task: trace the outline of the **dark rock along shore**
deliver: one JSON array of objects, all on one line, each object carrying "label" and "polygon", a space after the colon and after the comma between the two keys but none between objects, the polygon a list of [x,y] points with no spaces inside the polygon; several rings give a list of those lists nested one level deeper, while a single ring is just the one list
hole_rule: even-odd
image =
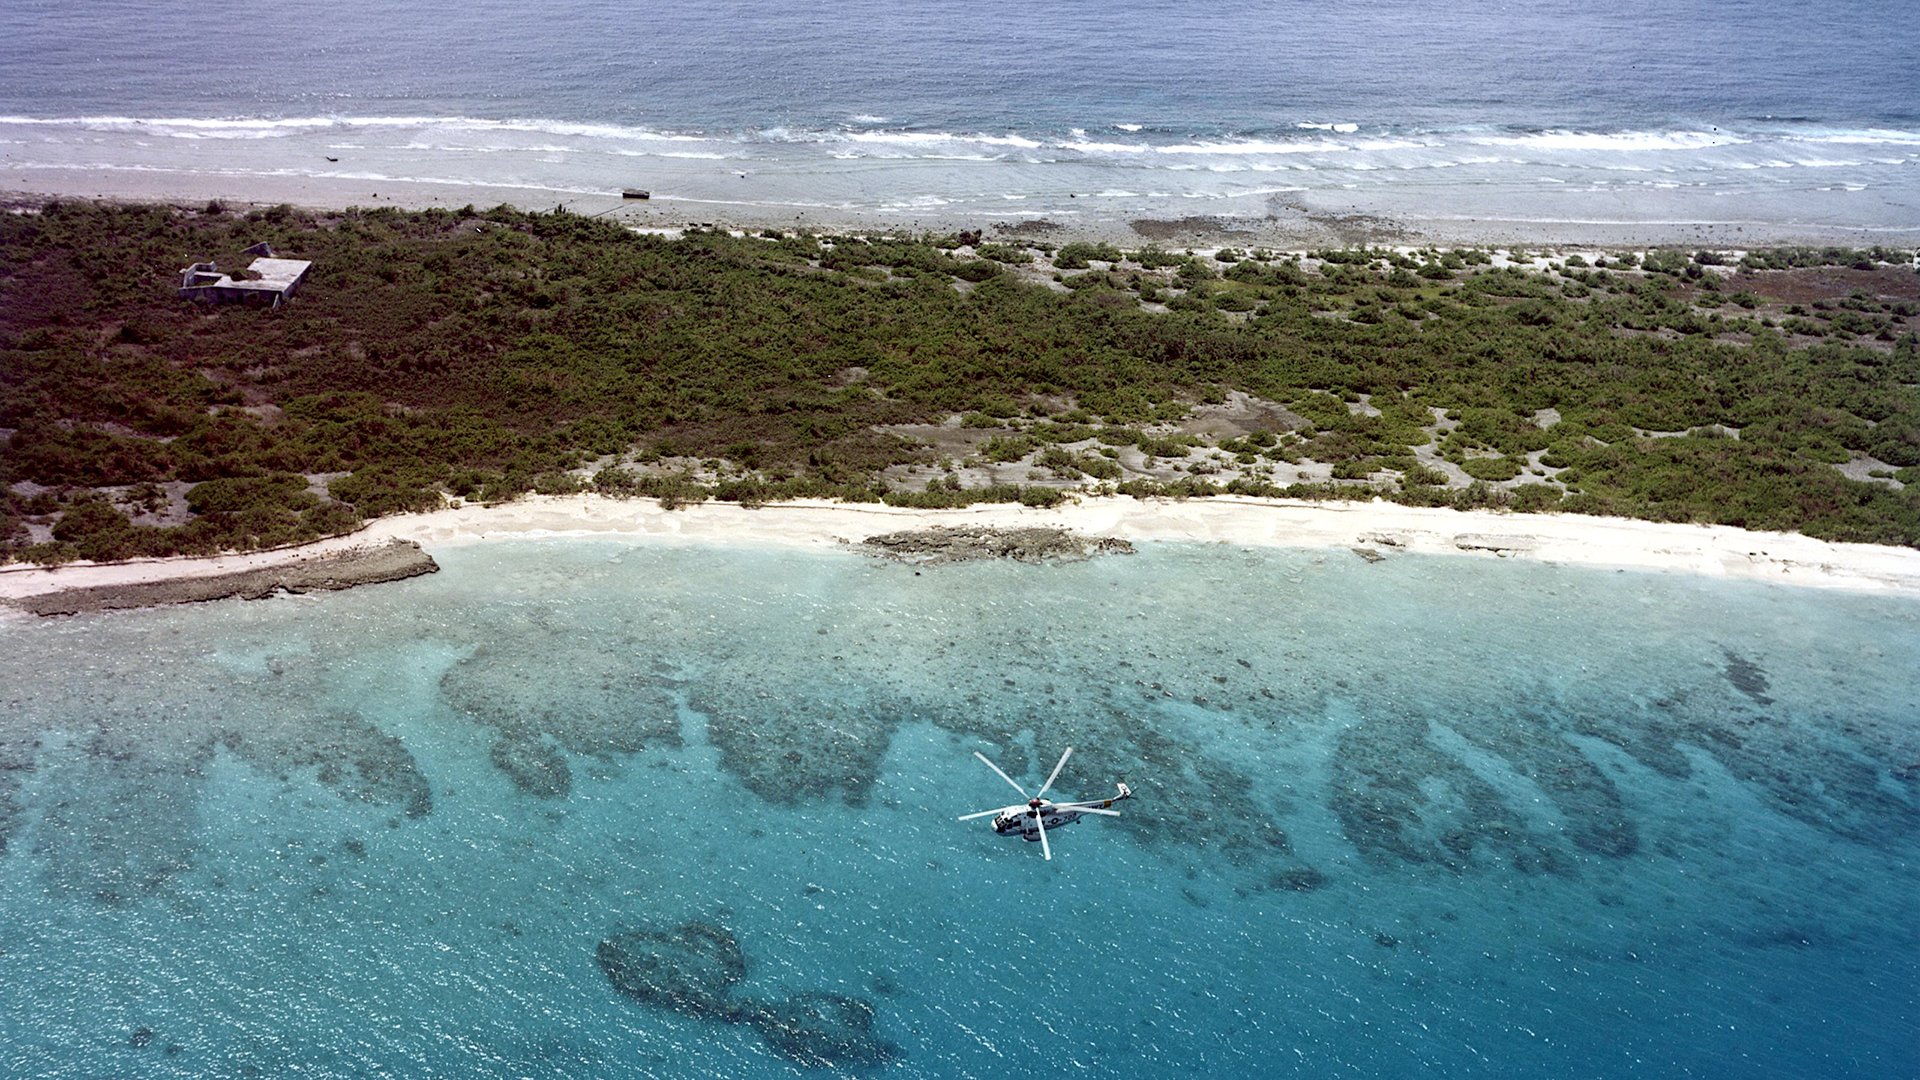
[{"label": "dark rock along shore", "polygon": [[1129,541],[1113,537],[1086,537],[1061,528],[1049,527],[1000,528],[976,526],[939,526],[923,529],[902,531],[869,537],[859,546],[869,553],[905,562],[935,564],[1004,557],[1031,563],[1047,561],[1076,562],[1104,554],[1133,554],[1135,549]]},{"label": "dark rock along shore", "polygon": [[297,593],[342,589],[405,579],[438,571],[438,564],[414,542],[397,540],[381,546],[357,548],[305,558],[285,565],[209,576],[138,583],[70,588],[8,601],[14,607],[40,616],[67,615],[231,598],[262,599],[278,592]]}]

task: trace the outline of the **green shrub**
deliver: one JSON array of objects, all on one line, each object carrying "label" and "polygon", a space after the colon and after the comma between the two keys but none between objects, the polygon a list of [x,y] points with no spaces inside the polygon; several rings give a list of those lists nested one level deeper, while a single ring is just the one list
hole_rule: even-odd
[{"label": "green shrub", "polygon": [[1073,242],[1063,245],[1056,253],[1053,260],[1055,266],[1060,269],[1087,269],[1092,259],[1111,263],[1122,261],[1124,253],[1111,245],[1102,243]]},{"label": "green shrub", "polygon": [[985,243],[975,247],[975,253],[982,258],[1009,265],[1030,264],[1033,260],[1033,255],[1028,249],[1000,243]]},{"label": "green shrub", "polygon": [[1491,481],[1504,481],[1518,476],[1522,470],[1521,464],[1507,457],[1477,457],[1467,459],[1461,463],[1462,469],[1470,476],[1478,480]]},{"label": "green shrub", "polygon": [[434,509],[444,502],[437,488],[437,479],[426,470],[416,467],[375,466],[359,470],[330,482],[327,489],[334,498],[350,505],[363,516],[374,517],[396,513]]},{"label": "green shrub", "polygon": [[311,493],[304,477],[283,473],[264,477],[231,477],[212,480],[195,485],[186,494],[188,509],[195,514],[237,513],[260,507],[291,510],[303,510],[317,503],[319,498]]},{"label": "green shrub", "polygon": [[989,461],[1001,463],[1013,462],[1022,459],[1035,449],[1037,443],[1032,438],[1023,434],[1005,436],[993,436],[980,445],[981,456]]}]

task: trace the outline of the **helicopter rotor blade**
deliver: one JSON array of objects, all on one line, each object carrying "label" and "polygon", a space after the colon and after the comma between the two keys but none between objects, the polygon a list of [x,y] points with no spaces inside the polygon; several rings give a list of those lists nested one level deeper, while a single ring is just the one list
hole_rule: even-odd
[{"label": "helicopter rotor blade", "polygon": [[1023,804],[1013,806],[987,810],[961,816],[956,820],[963,821],[971,820],[991,815],[999,814],[1014,810],[1021,810],[1026,808]]},{"label": "helicopter rotor blade", "polygon": [[981,752],[975,750],[974,755],[985,764],[997,775],[1010,785],[1024,797],[1029,797],[1027,791]]},{"label": "helicopter rotor blade", "polygon": [[1046,834],[1042,812],[1035,811],[1034,818],[1043,852],[1043,856],[1046,861],[1051,861],[1050,846]]},{"label": "helicopter rotor blade", "polygon": [[1051,787],[1073,752],[1073,748],[1069,745],[1065,750],[1051,773],[1035,797],[1042,797]]}]

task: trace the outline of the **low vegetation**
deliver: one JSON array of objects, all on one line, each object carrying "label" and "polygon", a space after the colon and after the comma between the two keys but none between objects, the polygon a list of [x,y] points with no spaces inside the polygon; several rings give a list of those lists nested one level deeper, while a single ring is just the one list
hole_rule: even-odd
[{"label": "low vegetation", "polygon": [[[0,555],[39,561],[212,551],[292,542],[350,529],[369,516],[541,490],[761,503],[808,496],[944,507],[988,499],[1048,505],[1073,488],[1139,495],[1276,494],[1594,513],[1796,530],[1823,537],[1920,546],[1920,284],[1910,251],[1622,252],[1511,265],[1507,254],[1469,251],[1181,252],[893,237],[837,238],[697,230],[669,239],[566,213],[362,210],[326,214],[61,202],[0,215]],[[178,268],[210,258],[244,267],[243,247],[261,240],[315,265],[300,295],[284,308],[198,306],[172,294]]]}]

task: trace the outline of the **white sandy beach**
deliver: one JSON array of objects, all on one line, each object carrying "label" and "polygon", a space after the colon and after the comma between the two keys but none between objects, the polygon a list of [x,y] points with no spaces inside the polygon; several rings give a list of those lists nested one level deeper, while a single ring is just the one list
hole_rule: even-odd
[{"label": "white sandy beach", "polygon": [[[617,183],[514,184],[469,180],[320,175],[275,167],[277,158],[238,168],[196,168],[179,164],[133,168],[48,167],[0,162],[0,200],[33,203],[57,197],[198,205],[216,199],[238,207],[286,204],[323,212],[354,208],[445,209],[507,205],[538,212],[558,207],[642,229],[671,229],[703,223],[750,231],[772,228],[831,233],[882,231],[916,234],[985,229],[999,236],[1177,247],[1259,246],[1287,250],[1366,244],[1456,247],[1629,248],[1676,245],[1730,249],[1762,246],[1908,244],[1920,233],[1920,225],[1855,225],[1829,214],[1808,219],[1786,213],[1723,220],[1705,215],[1706,206],[1641,219],[1628,213],[1615,218],[1583,206],[1537,217],[1483,210],[1469,217],[1424,206],[1421,193],[1374,192],[1365,199],[1344,189],[1291,194],[1284,206],[1258,196],[1116,202],[1056,193],[988,204],[869,206],[854,201],[856,190],[823,203],[808,199],[817,176],[805,170],[781,180],[774,172],[748,181],[711,162],[652,161],[647,175],[657,189],[648,201],[622,200]],[[915,172],[946,164],[881,162],[877,167]],[[905,190],[939,180],[936,176],[890,181]]]},{"label": "white sandy beach", "polygon": [[1331,503],[1223,497],[1184,501],[1089,497],[1053,510],[995,504],[947,511],[807,501],[751,509],[720,502],[665,510],[654,500],[578,496],[532,496],[497,507],[470,506],[382,519],[351,535],[292,548],[217,557],[41,567],[0,566],[0,602],[73,588],[142,583],[263,568],[358,546],[412,539],[430,552],[450,546],[513,539],[607,538],[687,545],[747,545],[834,549],[883,533],[942,525],[1053,526],[1136,541],[1168,541],[1341,550],[1361,547],[1389,558],[1404,553],[1526,561],[1743,579],[1787,585],[1920,595],[1920,550],[1822,541],[1793,534],[1750,532],[1734,528],[1567,515],[1534,515],[1406,507],[1385,502]]}]

